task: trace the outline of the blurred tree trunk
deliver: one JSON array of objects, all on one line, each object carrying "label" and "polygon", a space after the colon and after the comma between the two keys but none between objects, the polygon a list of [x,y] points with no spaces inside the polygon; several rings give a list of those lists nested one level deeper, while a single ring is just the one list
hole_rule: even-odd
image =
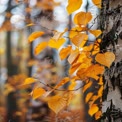
[{"label": "blurred tree trunk", "polygon": [[[11,38],[12,31],[10,30],[8,30],[6,36],[6,54],[7,66],[8,76],[11,76],[18,73],[17,72],[18,70],[17,71],[18,67],[17,65],[13,63],[12,58],[12,51]],[[13,1],[9,0],[8,3],[8,7],[6,11],[6,13],[11,13],[11,8],[12,10],[11,2]],[[6,15],[5,22],[7,21],[10,21],[10,17],[7,17]]]}]

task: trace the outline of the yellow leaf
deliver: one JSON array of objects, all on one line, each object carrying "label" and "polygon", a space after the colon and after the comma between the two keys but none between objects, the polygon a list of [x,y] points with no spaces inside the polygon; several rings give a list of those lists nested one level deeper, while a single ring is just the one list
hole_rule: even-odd
[{"label": "yellow leaf", "polygon": [[89,44],[91,45],[85,46],[83,47],[83,51],[88,52],[86,51],[91,51],[93,48],[93,44]]},{"label": "yellow leaf", "polygon": [[102,113],[102,111],[97,111],[99,112],[95,113],[95,119],[97,120],[101,117]]},{"label": "yellow leaf", "polygon": [[104,72],[104,67],[97,64],[93,65],[92,65],[87,68],[82,68],[78,70],[77,74],[81,79],[88,78],[86,77],[94,78],[96,80],[100,79],[99,78],[99,76],[97,75],[105,73]]},{"label": "yellow leaf", "polygon": [[77,59],[79,55],[79,50],[77,49],[73,50],[72,51],[68,58],[68,62],[71,64],[73,64]]},{"label": "yellow leaf", "polygon": [[95,5],[99,8],[101,8],[101,0],[92,0]]},{"label": "yellow leaf", "polygon": [[102,75],[99,79],[99,83],[97,84],[102,85],[103,85],[103,78]]},{"label": "yellow leaf", "polygon": [[87,94],[85,100],[86,104],[88,102],[93,95],[93,93],[91,92]]},{"label": "yellow leaf", "polygon": [[56,89],[60,87],[65,84],[70,80],[69,77],[66,77],[62,79],[59,84],[58,84],[53,88]]},{"label": "yellow leaf", "polygon": [[40,43],[36,46],[36,47],[34,51],[35,54],[37,55],[47,47],[48,43],[49,42],[42,42]]},{"label": "yellow leaf", "polygon": [[91,13],[89,12],[80,12],[76,14],[74,18],[74,23],[81,26],[81,27],[84,26],[84,27],[91,21],[92,17]]},{"label": "yellow leaf", "polygon": [[92,116],[97,112],[98,112],[99,109],[97,105],[95,104],[94,104],[91,106],[90,107],[88,112],[90,116]]},{"label": "yellow leaf", "polygon": [[84,93],[92,84],[92,82],[90,81],[83,87],[82,91],[83,90]]},{"label": "yellow leaf", "polygon": [[86,43],[88,39],[88,35],[84,33],[80,33],[78,34],[71,39],[72,43],[76,46],[79,47],[83,47]]},{"label": "yellow leaf", "polygon": [[95,58],[96,61],[101,64],[108,67],[109,68],[115,59],[115,56],[113,52],[108,52],[104,53],[98,53]]},{"label": "yellow leaf", "polygon": [[68,105],[71,99],[72,95],[68,92],[69,93],[65,93],[61,96],[59,96],[57,95],[52,97],[48,100],[48,104],[49,108],[55,112],[56,113],[57,113],[61,110]]},{"label": "yellow leaf", "polygon": [[28,24],[26,26],[28,27],[36,25],[33,23]]},{"label": "yellow leaf", "polygon": [[71,66],[69,70],[69,73],[70,75],[74,73],[79,67],[81,64],[82,63],[76,63],[72,65]]},{"label": "yellow leaf", "polygon": [[63,38],[58,39],[57,41],[53,39],[50,39],[48,43],[48,46],[52,47],[50,48],[54,48],[58,49],[65,43],[65,39]]},{"label": "yellow leaf", "polygon": [[62,60],[66,58],[70,53],[72,48],[72,46],[68,45],[70,46],[65,47],[67,48],[62,48],[59,54],[61,59]]},{"label": "yellow leaf", "polygon": [[101,35],[102,31],[100,30],[90,30],[88,31],[96,37],[96,38]]},{"label": "yellow leaf", "polygon": [[47,92],[42,88],[36,88],[32,91],[32,95],[33,99],[36,99],[40,97],[45,93]]},{"label": "yellow leaf", "polygon": [[99,88],[98,92],[98,96],[100,96],[100,98],[103,94],[103,87],[104,89],[103,85]]},{"label": "yellow leaf", "polygon": [[95,101],[99,98],[101,97],[98,95],[94,95],[93,97],[92,95],[91,101],[89,103],[90,107],[93,103],[94,104]]},{"label": "yellow leaf", "polygon": [[76,86],[76,82],[75,79],[73,79],[70,81],[70,85],[68,86],[68,90],[74,90],[75,86]]},{"label": "yellow leaf", "polygon": [[31,84],[37,81],[33,78],[31,77],[28,78],[27,77],[22,85],[23,85]]},{"label": "yellow leaf", "polygon": [[31,42],[35,40],[37,38],[43,35],[45,33],[41,31],[38,31],[33,33],[28,37],[28,41]]},{"label": "yellow leaf", "polygon": [[94,55],[100,52],[100,47],[101,39],[97,39],[99,40],[96,40],[93,46],[92,56],[93,55]]},{"label": "yellow leaf", "polygon": [[67,9],[68,13],[70,14],[79,9],[82,3],[82,0],[68,0],[68,4]]}]

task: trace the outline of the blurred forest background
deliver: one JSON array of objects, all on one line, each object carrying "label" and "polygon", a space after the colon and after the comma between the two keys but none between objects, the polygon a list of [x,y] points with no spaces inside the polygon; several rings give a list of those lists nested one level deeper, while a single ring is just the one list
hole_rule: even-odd
[{"label": "blurred forest background", "polygon": [[[46,103],[41,99],[33,100],[30,95],[31,90],[35,86],[27,87],[29,86],[21,87],[20,86],[25,79],[30,76],[39,76],[41,80],[45,81],[53,86],[58,80],[67,75],[68,65],[66,61],[61,62],[58,56],[56,51],[50,48],[46,48],[42,53],[37,56],[34,55],[33,50],[38,43],[42,41],[48,41],[54,32],[51,31],[56,29],[61,32],[65,27],[70,29],[72,25],[71,20],[71,16],[68,16],[65,8],[67,4],[65,0],[0,0],[0,122],[45,122],[47,121],[54,122],[55,114],[51,111],[49,109]],[[59,118],[63,119],[67,116],[71,116],[75,119],[82,120],[82,115],[81,111],[82,107],[82,93],[79,91],[77,91],[74,101],[72,101],[70,107],[71,111],[64,111],[61,113],[59,113]],[[46,32],[42,37],[37,39],[37,40],[30,44],[27,39],[30,34],[35,31],[41,31],[39,30]],[[66,46],[70,42],[67,38]],[[34,26],[29,26],[30,23],[34,23]]]}]

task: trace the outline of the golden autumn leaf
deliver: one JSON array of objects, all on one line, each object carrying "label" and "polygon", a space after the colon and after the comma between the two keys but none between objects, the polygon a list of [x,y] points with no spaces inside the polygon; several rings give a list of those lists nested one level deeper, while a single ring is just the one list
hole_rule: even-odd
[{"label": "golden autumn leaf", "polygon": [[98,91],[98,96],[100,96],[100,98],[103,94],[103,88],[104,88],[102,84]]},{"label": "golden autumn leaf", "polygon": [[101,85],[103,85],[103,78],[102,75],[99,79],[99,80],[98,84]]},{"label": "golden autumn leaf", "polygon": [[48,42],[42,42],[38,44],[35,48],[34,53],[37,55],[42,51],[48,46]]},{"label": "golden autumn leaf", "polygon": [[54,31],[54,36],[51,38],[54,39],[55,41],[59,41],[57,40],[63,37],[62,36],[68,29],[67,28],[62,32]]},{"label": "golden autumn leaf", "polygon": [[33,78],[31,77],[28,77],[28,79],[27,77],[22,85],[32,84],[33,83],[37,81]]},{"label": "golden autumn leaf", "polygon": [[70,75],[74,73],[79,67],[81,64],[82,63],[76,63],[72,65],[71,66],[69,70],[69,73]]},{"label": "golden autumn leaf", "polygon": [[70,54],[72,47],[71,45],[67,46],[66,48],[62,48],[59,54],[62,61],[64,59]]},{"label": "golden autumn leaf", "polygon": [[92,81],[89,81],[84,87],[83,85],[83,89],[82,89],[84,93],[92,84]]},{"label": "golden autumn leaf", "polygon": [[68,0],[68,4],[66,8],[67,8],[68,13],[70,14],[79,9],[82,3],[82,0]]},{"label": "golden autumn leaf", "polygon": [[87,94],[85,99],[85,103],[87,103],[93,95],[93,93],[91,92]]},{"label": "golden autumn leaf", "polygon": [[88,31],[96,37],[96,38],[101,35],[102,31],[100,30],[90,30]]},{"label": "golden autumn leaf", "polygon": [[68,58],[68,61],[71,65],[72,64],[75,62],[79,55],[79,50],[77,49],[73,50],[72,51]]},{"label": "golden autumn leaf", "polygon": [[104,67],[97,64],[93,65],[92,65],[87,68],[82,68],[78,70],[77,74],[81,79],[88,78],[86,77],[94,78],[96,80],[100,79],[99,78],[99,76],[97,75],[105,73],[104,72]]},{"label": "golden autumn leaf", "polygon": [[52,38],[52,39],[49,40],[48,45],[49,47],[58,49],[64,44],[66,40],[63,38],[58,39],[57,41]]},{"label": "golden autumn leaf", "polygon": [[99,108],[96,104],[92,104],[94,105],[91,105],[88,112],[90,116],[93,116],[97,111],[98,113]]},{"label": "golden autumn leaf", "polygon": [[32,93],[32,98],[35,99],[39,98],[40,97],[45,93],[47,92],[42,88],[38,87],[40,88],[36,88],[32,91],[31,95]]},{"label": "golden autumn leaf", "polygon": [[95,5],[99,8],[101,8],[101,2],[103,1],[99,0],[92,0]]},{"label": "golden autumn leaf", "polygon": [[70,85],[68,86],[68,90],[74,90],[75,86],[77,85],[75,79],[73,79],[70,81]]},{"label": "golden autumn leaf", "polygon": [[95,101],[101,97],[98,95],[94,95],[93,97],[92,95],[91,101],[89,103],[90,107],[93,103],[94,104]]},{"label": "golden autumn leaf", "polygon": [[38,32],[35,32],[29,35],[31,36],[28,37],[28,41],[31,42],[35,40],[37,38],[43,35],[45,33],[41,31],[36,31]]},{"label": "golden autumn leaf", "polygon": [[102,111],[99,111],[95,113],[95,119],[98,120],[102,115]]},{"label": "golden autumn leaf", "polygon": [[96,61],[101,64],[108,67],[109,68],[115,59],[115,54],[112,52],[108,52],[104,53],[98,53],[95,58]]},{"label": "golden autumn leaf", "polygon": [[100,47],[101,39],[97,39],[99,40],[96,40],[93,46],[92,56],[93,55],[94,55],[100,52]]},{"label": "golden autumn leaf", "polygon": [[33,23],[28,24],[26,26],[28,27],[36,25]]},{"label": "golden autumn leaf", "polygon": [[68,82],[69,82],[70,78],[69,77],[65,77],[60,81],[61,82],[57,84],[54,88],[55,89],[59,88],[60,87]]},{"label": "golden autumn leaf", "polygon": [[87,52],[88,50],[88,52],[92,50],[93,48],[93,44],[89,44],[91,45],[85,46],[83,47],[83,51]]},{"label": "golden autumn leaf", "polygon": [[79,47],[83,47],[86,43],[88,39],[88,35],[84,33],[80,33],[78,34],[71,39],[72,43],[76,46]]},{"label": "golden autumn leaf", "polygon": [[49,108],[55,112],[56,113],[57,113],[62,110],[62,109],[68,105],[72,97],[72,94],[70,92],[66,92],[68,93],[65,93],[61,96],[57,95],[53,96],[48,100],[48,104]]},{"label": "golden autumn leaf", "polygon": [[77,13],[74,17],[74,23],[81,26],[81,27],[84,26],[85,26],[91,21],[92,17],[91,13],[89,12],[81,12]]}]

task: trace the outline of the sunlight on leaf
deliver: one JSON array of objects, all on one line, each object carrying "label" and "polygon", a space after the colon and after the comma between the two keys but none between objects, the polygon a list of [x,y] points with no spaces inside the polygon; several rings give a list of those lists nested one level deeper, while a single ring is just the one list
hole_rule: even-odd
[{"label": "sunlight on leaf", "polygon": [[40,43],[36,46],[36,47],[34,51],[35,54],[37,55],[47,47],[48,43],[49,42],[42,42]]},{"label": "sunlight on leaf", "polygon": [[71,45],[67,46],[66,48],[62,48],[59,54],[62,61],[64,59],[70,54],[72,47]]},{"label": "sunlight on leaf", "polygon": [[109,69],[111,65],[115,59],[115,54],[112,52],[107,52],[105,53],[98,53],[95,58],[96,61],[101,64],[108,67]]},{"label": "sunlight on leaf", "polygon": [[35,99],[36,99],[42,96],[46,91],[42,88],[35,88],[32,92],[32,98]]},{"label": "sunlight on leaf", "polygon": [[72,51],[68,58],[68,61],[71,65],[72,64],[75,62],[79,55],[79,50],[77,49],[73,50]]},{"label": "sunlight on leaf", "polygon": [[73,79],[70,81],[70,85],[68,86],[68,90],[74,90],[76,85],[77,85],[75,79]]},{"label": "sunlight on leaf", "polygon": [[37,38],[43,35],[45,33],[41,31],[38,31],[33,33],[28,37],[28,41],[31,42],[35,40]]},{"label": "sunlight on leaf", "polygon": [[67,9],[68,13],[70,14],[79,9],[82,3],[82,0],[68,0],[68,4]]},{"label": "sunlight on leaf", "polygon": [[90,116],[93,116],[97,111],[98,113],[99,107],[95,104],[94,104],[91,106],[90,107],[88,112]]}]

